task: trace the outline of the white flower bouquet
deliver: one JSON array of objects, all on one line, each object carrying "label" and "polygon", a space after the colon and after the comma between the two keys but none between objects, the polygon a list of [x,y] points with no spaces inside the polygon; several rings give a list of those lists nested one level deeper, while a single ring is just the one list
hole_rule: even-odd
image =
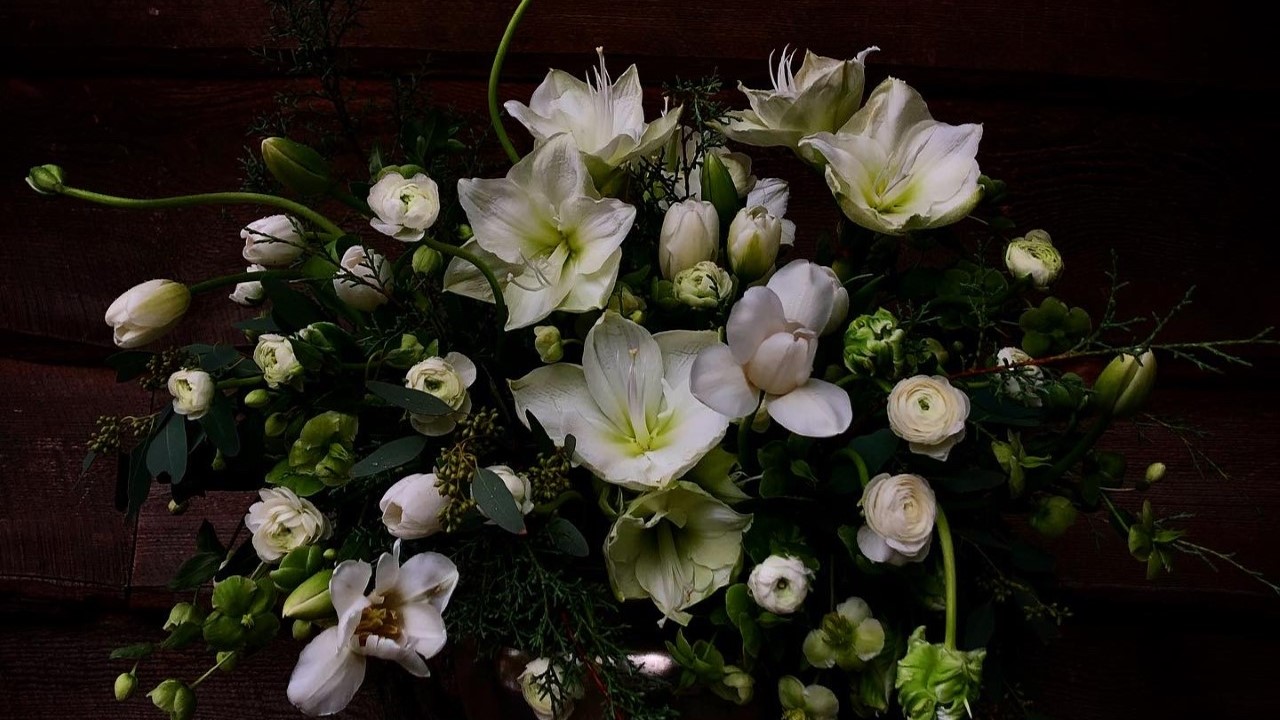
[{"label": "white flower bouquet", "polygon": [[[122,198],[77,188],[56,165],[33,168],[27,180],[35,191],[119,207],[266,206],[274,215],[244,218],[242,272],[195,282],[152,279],[124,292],[107,310],[120,378],[169,392],[172,402],[137,418],[104,420],[89,456],[121,456],[127,511],[135,513],[155,486],[167,487],[176,513],[196,494],[232,487],[257,489],[240,534],[223,541],[207,525],[172,588],[197,594],[174,608],[163,640],[122,647],[113,657],[135,663],[115,684],[120,700],[131,694],[151,657],[202,643],[224,670],[269,643],[302,641],[287,696],[304,714],[339,713],[359,690],[369,660],[395,663],[419,678],[453,638],[472,640],[483,654],[510,647],[528,655],[517,680],[537,718],[568,718],[589,694],[608,717],[671,718],[671,695],[707,689],[730,703],[760,702],[788,719],[875,716],[895,707],[914,720],[972,715],[993,623],[1053,627],[1067,614],[1039,597],[1050,567],[1035,536],[1063,536],[1082,512],[1108,518],[1152,576],[1170,569],[1175,554],[1212,555],[1134,497],[1166,474],[1161,463],[1132,478],[1122,456],[1096,447],[1111,425],[1139,414],[1155,382],[1158,358],[1234,362],[1237,340],[1170,344],[1117,315],[1113,297],[1099,320],[1047,294],[1065,266],[1047,231],[1017,232],[1002,210],[1004,185],[979,172],[980,125],[936,121],[918,91],[890,77],[863,96],[869,49],[848,60],[782,51],[768,89],[741,88],[750,109],[727,108],[716,81],[668,85],[662,113],[646,115],[637,68],[612,79],[603,57],[586,81],[553,69],[528,100],[504,106],[533,139],[523,157],[507,137],[492,86],[492,127],[510,162],[502,169],[479,173],[489,144],[465,141],[464,122],[429,108],[358,173],[294,139],[268,137],[256,159],[284,192],[234,192],[155,199]],[[755,176],[742,146],[790,148],[798,172],[818,172],[843,217],[829,238],[788,219],[789,183]],[[213,290],[252,310],[236,326],[245,342],[152,350]],[[193,717],[198,680],[164,679],[147,696],[175,720]],[[663,642],[678,671],[656,677],[631,659],[633,646]],[[1101,372],[1070,373],[1096,358],[1110,361]],[[510,32],[494,59],[497,78]]]}]

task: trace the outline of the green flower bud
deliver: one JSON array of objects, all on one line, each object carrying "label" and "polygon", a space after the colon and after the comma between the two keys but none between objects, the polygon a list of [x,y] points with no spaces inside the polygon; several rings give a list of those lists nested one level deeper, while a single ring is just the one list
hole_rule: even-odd
[{"label": "green flower bud", "polygon": [[1145,403],[1150,394],[1156,378],[1157,365],[1153,352],[1148,350],[1138,357],[1124,353],[1112,360],[1101,373],[1094,385],[1092,399],[1095,407],[1102,412],[1110,412],[1114,417],[1123,418],[1136,414]]},{"label": "green flower bud", "polygon": [[561,333],[557,327],[548,325],[534,326],[534,347],[543,363],[557,363],[563,358],[563,345]]},{"label": "green flower bud", "polygon": [[732,297],[734,289],[734,280],[730,274],[711,261],[700,261],[693,266],[677,273],[673,280],[673,289],[676,300],[689,307],[701,309],[712,309],[726,302]]},{"label": "green flower bud", "polygon": [[1068,498],[1054,495],[1041,500],[1036,511],[1029,519],[1031,526],[1046,537],[1055,538],[1064,534],[1074,523],[1077,517],[1077,510]]},{"label": "green flower bud", "polygon": [[1079,376],[1073,373],[1065,373],[1054,383],[1048,386],[1047,390],[1046,401],[1048,407],[1054,410],[1064,412],[1073,412],[1080,409],[1087,400],[1084,382]]},{"label": "green flower bud", "polygon": [[899,328],[897,318],[886,309],[880,308],[874,314],[857,316],[849,324],[844,335],[843,359],[846,367],[856,376],[866,378],[877,377],[888,380],[895,379],[902,371],[905,363],[904,346],[905,332]]},{"label": "green flower bud", "polygon": [[313,634],[314,626],[312,622],[305,620],[298,619],[293,622],[291,628],[291,633],[293,638],[298,641],[305,641]]},{"label": "green flower bud", "polygon": [[401,335],[399,347],[387,353],[385,359],[387,364],[395,368],[408,369],[428,356],[427,349],[421,343],[415,335],[406,333]]},{"label": "green flower bud", "polygon": [[629,287],[619,282],[606,306],[606,310],[611,310],[636,323],[642,323],[644,319],[644,311],[647,307],[644,299],[634,294]]},{"label": "green flower bud", "polygon": [[324,560],[325,551],[315,546],[304,546],[296,548],[288,553],[281,559],[277,568],[269,573],[269,577],[278,589],[283,592],[292,591],[304,580],[310,577],[320,570]]},{"label": "green flower bud", "polygon": [[114,683],[114,696],[117,701],[124,701],[130,698],[134,694],[137,683],[136,675],[132,672],[119,674]]},{"label": "green flower bud", "polygon": [[1143,479],[1137,483],[1138,487],[1145,490],[1163,478],[1167,470],[1165,463],[1157,462],[1149,465],[1146,470]]},{"label": "green flower bud", "polygon": [[26,179],[27,184],[38,193],[48,195],[54,195],[61,191],[64,183],[64,172],[59,166],[51,164],[32,167]]},{"label": "green flower bud", "polygon": [[285,600],[282,613],[284,617],[299,620],[315,620],[331,616],[334,612],[329,587],[329,582],[333,575],[333,569],[326,569],[317,573],[298,585]]},{"label": "green flower bud", "polygon": [[261,151],[264,162],[269,172],[285,187],[294,192],[306,195],[317,195],[327,192],[334,182],[330,175],[329,163],[317,152],[309,147],[285,138],[271,137],[262,141]]},{"label": "green flower bud", "polygon": [[170,714],[171,720],[189,720],[194,717],[196,708],[196,697],[194,692],[191,688],[184,684],[177,690],[173,700],[173,708]]},{"label": "green flower bud", "polygon": [[721,228],[728,228],[735,216],[743,206],[731,173],[718,153],[705,153],[701,173],[701,197],[715,206],[719,219]]},{"label": "green flower bud", "polygon": [[347,445],[353,442],[358,430],[358,419],[354,416],[332,411],[328,411],[310,418],[303,427],[298,441],[311,448],[317,448],[327,446],[335,442]]},{"label": "green flower bud", "polygon": [[778,687],[779,700],[784,712],[783,717],[788,720],[835,720],[839,712],[838,697],[829,689],[818,684],[804,686],[802,682],[793,676],[785,676],[779,680]]},{"label": "green flower bud", "polygon": [[910,637],[906,654],[898,663],[898,673],[895,681],[900,705],[908,720],[933,720],[940,717],[955,718],[972,715],[970,708],[980,692],[982,666],[987,651],[980,649],[966,652],[936,644],[927,643],[924,626],[916,629]]},{"label": "green flower bud", "polygon": [[267,417],[264,423],[264,433],[266,437],[277,437],[282,435],[288,429],[288,418],[282,413],[274,413]]},{"label": "green flower bud", "polygon": [[419,247],[414,251],[411,262],[413,272],[420,275],[429,276],[434,274],[443,266],[443,258],[441,254],[433,248],[424,245]]},{"label": "green flower bud", "polygon": [[189,720],[194,714],[196,702],[194,692],[184,683],[175,679],[167,679],[151,691],[148,696],[157,708],[169,714],[171,720]]},{"label": "green flower bud", "polygon": [[938,366],[943,366],[949,360],[950,354],[944,345],[935,338],[930,337],[922,340],[921,345],[920,352],[922,356],[932,356]]},{"label": "green flower bud", "polygon": [[474,237],[474,233],[472,227],[468,224],[460,224],[457,229],[457,236],[460,241],[465,243]]},{"label": "green flower bud", "polygon": [[730,665],[724,667],[724,674],[711,688],[714,693],[723,698],[738,705],[745,705],[752,700],[754,692],[754,677],[737,666]]},{"label": "green flower bud", "polygon": [[239,653],[235,651],[221,651],[216,653],[216,663],[221,670],[229,672],[235,669],[239,659]]},{"label": "green flower bud", "polygon": [[182,602],[174,605],[162,629],[166,631],[173,631],[181,625],[187,623],[202,624],[205,618],[205,614],[202,610],[190,603]]},{"label": "green flower bud", "polygon": [[356,461],[356,455],[342,444],[335,443],[330,445],[326,456],[315,465],[315,473],[326,485],[333,486],[341,485],[349,478],[351,469]]},{"label": "green flower bud", "polygon": [[271,394],[268,390],[259,388],[250,392],[245,396],[244,401],[245,405],[252,408],[261,408],[269,404],[272,398]]},{"label": "green flower bud", "polygon": [[680,306],[680,301],[676,298],[674,285],[673,281],[655,278],[650,289],[650,296],[658,306],[668,310],[674,309]]}]

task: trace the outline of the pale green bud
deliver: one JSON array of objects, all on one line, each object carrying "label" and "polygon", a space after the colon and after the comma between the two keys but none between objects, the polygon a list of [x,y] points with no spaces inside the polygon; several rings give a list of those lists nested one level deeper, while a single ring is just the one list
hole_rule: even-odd
[{"label": "pale green bud", "polygon": [[543,363],[557,363],[563,358],[563,345],[561,333],[557,327],[548,325],[534,326],[534,347]]},{"label": "pale green bud", "polygon": [[269,391],[260,388],[250,392],[245,396],[244,401],[245,405],[252,408],[261,408],[270,403],[272,397]]},{"label": "pale green bud", "polygon": [[867,378],[878,377],[888,380],[894,379],[902,372],[905,361],[904,345],[905,333],[898,325],[896,317],[886,309],[880,308],[874,314],[857,316],[849,324],[844,335],[843,357],[845,365],[855,376]]},{"label": "pale green bud", "polygon": [[293,638],[298,641],[306,641],[312,634],[315,626],[310,621],[298,619],[293,622],[291,628],[291,633]]},{"label": "pale green bud", "polygon": [[114,683],[114,696],[117,701],[124,701],[130,698],[134,694],[137,684],[137,676],[132,672],[119,674]]},{"label": "pale green bud", "polygon": [[26,179],[27,184],[38,193],[48,195],[54,195],[61,191],[64,183],[64,172],[58,165],[46,164],[31,168]]},{"label": "pale green bud", "polygon": [[169,714],[171,720],[188,720],[194,715],[196,703],[194,691],[184,683],[175,679],[167,679],[147,694],[157,708]]},{"label": "pale green bud", "polygon": [[1094,385],[1092,399],[1099,411],[1109,411],[1114,417],[1125,418],[1134,415],[1142,408],[1150,394],[1156,379],[1157,366],[1154,354],[1150,349],[1139,356],[1122,354],[1111,361],[1101,373]]},{"label": "pale green bud", "polygon": [[729,273],[710,261],[702,261],[676,274],[673,283],[673,287],[676,299],[681,303],[692,308],[705,309],[712,309],[728,301],[733,296],[734,284],[733,278]]},{"label": "pale green bud", "polygon": [[783,231],[782,220],[774,216],[763,206],[758,205],[748,208],[744,208],[735,215],[729,227],[727,246],[730,268],[740,280],[751,283],[767,275],[773,268],[780,249]]},{"label": "pale green bud", "polygon": [[1063,270],[1064,264],[1060,253],[1053,245],[1049,234],[1043,230],[1031,230],[1024,237],[1011,240],[1006,249],[1005,260],[1007,269],[1015,278],[1028,278],[1037,289],[1044,290],[1056,280]]},{"label": "pale green bud", "polygon": [[438,271],[443,264],[443,259],[441,254],[433,248],[424,245],[417,248],[412,256],[411,265],[414,273],[426,276],[432,275]]},{"label": "pale green bud", "polygon": [[282,613],[284,617],[299,620],[315,620],[331,616],[334,612],[329,587],[329,582],[333,575],[333,569],[326,569],[317,573],[298,585],[285,600]]},{"label": "pale green bud", "polygon": [[457,229],[457,236],[460,241],[466,242],[474,237],[474,232],[472,228],[469,224],[460,224]]},{"label": "pale green bud", "polygon": [[262,141],[261,150],[264,163],[271,174],[285,187],[299,194],[314,195],[326,192],[333,184],[328,163],[320,154],[308,146],[280,137],[270,137]]},{"label": "pale green bud", "polygon": [[636,295],[625,285],[619,282],[605,308],[611,310],[636,323],[642,323],[644,319],[644,311],[647,306],[643,298]]},{"label": "pale green bud", "polygon": [[216,663],[221,670],[229,672],[235,669],[239,659],[239,655],[237,651],[221,651],[216,653]]},{"label": "pale green bud", "polygon": [[1077,510],[1068,498],[1054,495],[1041,500],[1036,511],[1029,519],[1031,526],[1046,537],[1055,538],[1064,534],[1074,523],[1077,517]]},{"label": "pale green bud", "polygon": [[274,413],[268,416],[264,422],[264,434],[268,437],[277,437],[283,434],[287,430],[289,422],[286,416],[282,413]]},{"label": "pale green bud", "polygon": [[[167,505],[167,509],[170,514],[175,516],[184,514],[189,507],[189,502],[185,501],[179,501],[175,499],[171,499]],[[220,469],[215,467],[214,469]]]},{"label": "pale green bud", "polygon": [[168,333],[178,323],[189,307],[191,297],[189,289],[183,284],[168,280],[156,279],[141,283],[131,288],[112,302],[105,314],[105,322],[113,328],[113,338],[116,345],[126,349],[140,347],[156,340]]},{"label": "pale green bud", "polygon": [[1146,470],[1143,478],[1138,483],[1139,489],[1146,489],[1153,485],[1162,479],[1166,473],[1167,469],[1165,463],[1157,462],[1149,465]]},{"label": "pale green bud", "polygon": [[702,198],[714,206],[719,218],[719,227],[723,228],[731,223],[742,207],[742,202],[730,171],[718,153],[705,153],[700,178]]}]

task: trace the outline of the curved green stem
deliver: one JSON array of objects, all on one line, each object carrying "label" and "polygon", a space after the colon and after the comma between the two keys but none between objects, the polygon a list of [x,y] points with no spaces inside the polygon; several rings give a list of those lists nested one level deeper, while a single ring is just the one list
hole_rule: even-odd
[{"label": "curved green stem", "polygon": [[239,273],[212,278],[189,286],[188,290],[193,295],[244,282],[258,281],[272,279],[300,279],[306,277],[305,272],[292,270],[282,270],[278,271],[259,271]]},{"label": "curved green stem", "polygon": [[339,226],[306,206],[286,198],[266,194],[246,192],[219,192],[146,199],[118,197],[66,186],[59,186],[56,191],[65,196],[112,207],[131,209],[163,209],[204,205],[255,204],[275,207],[309,221],[324,231],[341,236],[345,233]]},{"label": "curved green stem", "polygon": [[492,270],[481,260],[473,254],[455,246],[435,240],[428,236],[422,239],[422,243],[442,254],[461,259],[473,265],[481,272],[493,293],[499,324],[504,327],[507,319],[507,310],[501,287]]},{"label": "curved green stem", "polygon": [[1037,480],[1043,484],[1049,484],[1060,478],[1082,459],[1087,452],[1093,447],[1109,427],[1112,419],[1111,413],[1102,413],[1077,444],[1042,476]]},{"label": "curved green stem", "polygon": [[957,621],[958,614],[957,601],[958,594],[956,564],[954,546],[948,520],[942,508],[937,507],[936,524],[942,553],[945,585],[946,603],[945,616],[946,620],[945,637],[945,648],[952,650],[956,649]]},{"label": "curved green stem", "polygon": [[739,466],[742,471],[749,473],[754,466],[750,451],[750,433],[757,414],[764,401],[765,395],[761,391],[755,411],[740,420],[738,435],[738,445],[737,449]]},{"label": "curved green stem", "polygon": [[216,382],[216,389],[224,389],[244,387],[249,387],[264,382],[263,376],[258,375],[252,377],[229,379]]},{"label": "curved green stem", "polygon": [[491,122],[494,128],[496,136],[512,163],[518,162],[520,158],[509,138],[502,124],[497,95],[498,81],[508,48],[524,13],[532,0],[521,0],[510,19],[499,45],[495,53],[488,83],[488,101]]}]

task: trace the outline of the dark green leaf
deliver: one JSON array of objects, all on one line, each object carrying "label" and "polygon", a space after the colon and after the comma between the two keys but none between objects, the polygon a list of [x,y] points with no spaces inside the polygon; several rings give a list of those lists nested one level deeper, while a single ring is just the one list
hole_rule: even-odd
[{"label": "dark green leaf", "polygon": [[766,467],[762,475],[758,491],[761,498],[781,497],[787,494],[788,482],[790,476],[788,470],[775,467]]},{"label": "dark green leaf", "polygon": [[154,354],[149,352],[133,350],[126,350],[114,354],[105,359],[106,364],[117,372],[117,382],[125,382],[141,376],[147,369],[148,364]]},{"label": "dark green leaf", "polygon": [[153,476],[168,474],[172,483],[176,484],[180,482],[185,474],[187,463],[187,452],[186,417],[170,412],[163,425],[153,438],[149,446],[146,458],[147,468]]},{"label": "dark green leaf", "polygon": [[196,539],[196,546],[199,551],[221,555],[225,555],[226,549],[218,539],[216,533],[215,529],[211,522],[207,520],[203,520],[197,532]]},{"label": "dark green leaf", "polygon": [[857,543],[857,536],[858,528],[850,525],[845,525],[838,528],[837,534],[842,543],[855,561],[862,555]]},{"label": "dark green leaf", "polygon": [[524,532],[525,528],[523,516],[508,488],[497,474],[486,468],[477,467],[473,476],[472,489],[472,496],[481,512],[503,529],[516,534]]},{"label": "dark green leaf", "polygon": [[239,617],[232,617],[219,612],[213,612],[203,625],[203,636],[205,640],[212,648],[222,651],[238,650],[244,642],[246,630]]},{"label": "dark green leaf", "polygon": [[114,649],[110,654],[110,659],[117,660],[139,660],[149,656],[155,651],[155,644],[143,642],[129,645]]},{"label": "dark green leaf", "polygon": [[387,382],[370,380],[366,384],[367,389],[375,395],[393,405],[404,409],[416,414],[434,416],[442,416],[450,413],[454,410],[437,397],[424,392]]},{"label": "dark green leaf", "polygon": [[293,472],[289,471],[270,478],[269,483],[290,489],[300,497],[311,497],[325,488],[323,481],[313,473]]},{"label": "dark green leaf", "polygon": [[1005,397],[998,397],[988,388],[970,394],[971,410],[969,418],[971,422],[1027,427],[1040,426],[1041,411],[1012,401]]},{"label": "dark green leaf", "polygon": [[320,369],[324,362],[324,356],[322,352],[314,346],[303,341],[295,337],[289,337],[289,342],[296,358],[301,366],[307,370],[314,371]]},{"label": "dark green leaf", "polygon": [[233,327],[240,330],[261,333],[278,333],[281,329],[270,316],[261,316],[263,317],[252,318],[234,323]]},{"label": "dark green leaf", "polygon": [[546,529],[557,549],[564,553],[573,557],[586,557],[589,553],[589,547],[586,539],[573,523],[562,517],[556,517],[548,524]]},{"label": "dark green leaf", "polygon": [[297,331],[314,322],[323,321],[325,317],[321,309],[307,296],[293,289],[287,284],[279,280],[265,279],[261,282],[265,292],[272,304],[271,316],[277,326],[289,332]]},{"label": "dark green leaf", "polygon": [[98,456],[97,452],[91,450],[86,455],[82,462],[82,469],[81,474],[82,476],[87,473]]},{"label": "dark green leaf", "polygon": [[857,453],[865,465],[869,476],[873,477],[879,473],[897,450],[899,443],[899,438],[890,429],[886,428],[872,433],[855,438],[849,443],[848,448]]},{"label": "dark green leaf", "polygon": [[180,649],[189,645],[202,636],[202,625],[194,622],[185,622],[180,624],[172,630],[170,635],[161,644],[161,648],[168,650],[173,650]]},{"label": "dark green leaf", "polygon": [[199,421],[204,430],[215,447],[227,458],[236,457],[240,451],[240,440],[235,420],[235,412],[230,399],[220,393],[215,394],[209,410]]},{"label": "dark green leaf", "polygon": [[419,456],[426,445],[426,437],[419,435],[414,435],[388,442],[380,446],[369,455],[358,462],[352,467],[351,476],[356,478],[374,475],[407,464]]},{"label": "dark green leaf", "polygon": [[201,369],[207,372],[213,372],[228,366],[240,360],[241,356],[235,348],[225,345],[192,344],[184,349],[195,355],[199,358]]},{"label": "dark green leaf", "polygon": [[214,578],[225,556],[219,553],[201,552],[185,560],[168,584],[168,589],[175,591],[183,591],[195,589]]}]

